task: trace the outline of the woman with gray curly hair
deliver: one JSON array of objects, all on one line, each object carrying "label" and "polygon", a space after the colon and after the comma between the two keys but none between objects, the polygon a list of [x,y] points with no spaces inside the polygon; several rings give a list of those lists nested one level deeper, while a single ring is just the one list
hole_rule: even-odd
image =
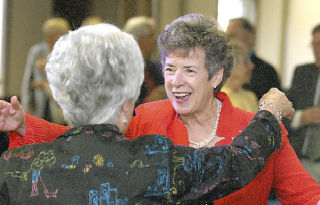
[{"label": "woman with gray curly hair", "polygon": [[[219,30],[215,20],[210,17],[199,14],[188,14],[173,21],[160,36],[158,41],[161,52],[166,92],[169,99],[161,101],[149,103],[139,106],[126,131],[125,136],[130,139],[149,134],[160,134],[171,138],[175,145],[183,145],[195,148],[212,147],[222,145],[230,145],[238,134],[248,125],[254,114],[233,107],[227,95],[220,90],[231,71],[232,65],[232,49],[224,33]],[[308,174],[303,168],[289,143],[286,130],[281,123],[283,139],[280,152],[274,153],[262,173],[257,176],[249,185],[229,196],[220,199],[217,203],[226,204],[237,204],[241,198],[243,202],[262,204],[266,203],[272,186],[276,189],[282,202],[290,201],[299,204],[311,203],[320,198],[320,187]],[[61,127],[41,121],[26,115],[27,120],[20,123],[21,131],[17,130],[24,138],[15,134],[10,134],[10,148],[32,142],[42,142],[54,139],[68,127]],[[281,98],[276,100],[269,99],[261,102],[261,107],[268,106],[279,111],[277,107],[284,97],[282,92]],[[303,199],[298,196],[298,189],[305,188]],[[290,195],[290,199],[285,199],[292,190],[295,194]],[[276,116],[280,118],[282,112],[275,112]],[[239,170],[247,168],[244,164]],[[53,128],[57,133],[50,133]],[[280,92],[274,90],[270,93]],[[237,169],[231,169],[236,173]]]}]

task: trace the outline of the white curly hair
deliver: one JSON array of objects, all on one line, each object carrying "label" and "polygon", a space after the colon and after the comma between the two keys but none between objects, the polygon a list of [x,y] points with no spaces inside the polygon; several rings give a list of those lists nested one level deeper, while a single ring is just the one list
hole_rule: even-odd
[{"label": "white curly hair", "polygon": [[95,25],[85,26],[77,30],[71,32],[59,38],[55,45],[51,54],[49,55],[46,67],[47,76],[54,98],[63,110],[66,119],[71,126],[76,126],[88,124],[100,124],[107,123],[116,124],[119,122],[120,112],[123,104],[129,100],[135,100],[139,97],[140,87],[144,78],[144,69],[143,58],[140,49],[133,36],[122,31],[118,28],[110,24],[103,23]]}]

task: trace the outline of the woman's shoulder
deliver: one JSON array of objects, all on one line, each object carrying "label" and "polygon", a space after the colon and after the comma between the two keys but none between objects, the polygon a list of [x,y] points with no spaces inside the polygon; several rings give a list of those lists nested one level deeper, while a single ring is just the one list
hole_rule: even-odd
[{"label": "woman's shoulder", "polygon": [[164,100],[162,100],[145,103],[138,106],[135,110],[135,114],[137,115],[141,113],[148,114],[158,114],[162,115],[175,113],[174,109],[168,99]]},{"label": "woman's shoulder", "polygon": [[139,106],[135,109],[135,116],[131,120],[129,126],[125,135],[127,138],[132,139],[138,136],[150,134],[160,134],[164,135],[167,134],[167,129],[174,120],[176,116],[176,113],[171,105],[170,100],[160,100],[162,101],[157,101],[143,104]]},{"label": "woman's shoulder", "polygon": [[137,107],[135,111],[135,118],[139,118],[140,123],[154,124],[154,123],[158,124],[161,122],[163,125],[167,123],[172,121],[176,116],[177,115],[169,100],[159,100],[161,101],[156,101],[148,103],[143,104]]}]

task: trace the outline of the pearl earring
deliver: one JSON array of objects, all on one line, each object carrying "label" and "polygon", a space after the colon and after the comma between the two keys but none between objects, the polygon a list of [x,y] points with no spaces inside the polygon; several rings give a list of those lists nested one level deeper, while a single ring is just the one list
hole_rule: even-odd
[{"label": "pearl earring", "polygon": [[128,123],[128,121],[126,117],[121,121],[124,123]]}]

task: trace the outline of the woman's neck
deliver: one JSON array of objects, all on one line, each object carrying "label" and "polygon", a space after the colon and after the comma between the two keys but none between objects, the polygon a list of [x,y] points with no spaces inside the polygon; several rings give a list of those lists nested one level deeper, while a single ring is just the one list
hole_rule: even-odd
[{"label": "woman's neck", "polygon": [[206,107],[204,107],[201,111],[187,115],[180,115],[180,119],[183,121],[184,125],[188,128],[202,126],[200,127],[212,126],[212,122],[214,122],[217,116],[217,105],[216,98],[213,96],[210,100]]},{"label": "woman's neck", "polygon": [[211,103],[210,102],[211,105],[207,107],[208,108],[202,110],[201,114],[199,113],[195,116],[182,116],[181,118],[186,128],[188,135],[190,146],[197,148],[205,146],[206,147],[210,147],[215,146],[216,142],[220,141],[222,139],[218,137],[217,138],[216,132],[218,124],[218,118],[221,107],[221,104],[219,107],[219,112],[218,109],[218,105],[217,101],[214,97]]}]

